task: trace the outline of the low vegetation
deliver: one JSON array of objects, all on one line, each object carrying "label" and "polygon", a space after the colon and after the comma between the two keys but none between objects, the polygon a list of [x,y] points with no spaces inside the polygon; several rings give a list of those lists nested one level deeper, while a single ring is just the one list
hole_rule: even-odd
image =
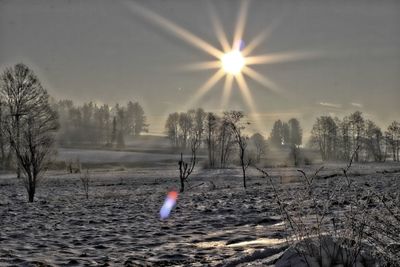
[{"label": "low vegetation", "polygon": [[91,181],[90,177],[89,170],[86,170],[86,171],[80,178],[83,190],[85,194],[86,199],[89,199],[89,190]]},{"label": "low vegetation", "polygon": [[[316,170],[311,176],[302,170],[298,170],[302,177],[300,186],[296,192],[280,189],[278,185],[266,171],[258,168],[259,172],[269,181],[274,193],[274,198],[285,224],[285,229],[290,235],[286,240],[291,247],[281,259],[289,260],[291,253],[298,255],[300,262],[307,266],[334,266],[338,265],[347,266],[375,266],[379,263],[388,266],[396,266],[400,264],[400,252],[399,248],[400,242],[399,228],[400,210],[399,195],[381,194],[370,190],[363,186],[357,185],[351,176],[350,169],[358,152],[359,146],[353,153],[346,167],[342,169],[342,176],[328,181],[329,185],[326,192],[320,192],[321,188],[316,186],[316,180],[321,179],[319,174],[323,167]],[[342,207],[339,211],[336,206]]]}]

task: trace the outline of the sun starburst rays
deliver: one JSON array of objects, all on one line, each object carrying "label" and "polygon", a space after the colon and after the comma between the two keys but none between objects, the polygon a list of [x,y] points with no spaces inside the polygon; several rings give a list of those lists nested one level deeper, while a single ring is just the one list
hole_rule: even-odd
[{"label": "sun starburst rays", "polygon": [[299,52],[294,52],[274,53],[261,55],[253,56],[246,57],[246,65],[272,64],[282,63],[287,62],[303,60],[313,58],[319,55],[315,52],[309,52],[297,51]]},{"label": "sun starburst rays", "polygon": [[225,76],[224,70],[221,68],[212,76],[197,90],[196,91],[195,95],[192,97],[190,101],[189,100],[185,106],[185,108],[187,108],[191,107],[210,90]]},{"label": "sun starburst rays", "polygon": [[[225,76],[221,102],[221,108],[226,108],[230,97],[234,82],[236,81],[244,102],[253,116],[257,127],[259,122],[256,109],[256,105],[249,88],[244,75],[277,94],[282,94],[283,90],[267,77],[253,69],[251,65],[269,64],[273,64],[307,59],[315,57],[317,53],[301,52],[291,52],[273,53],[261,55],[251,55],[254,50],[264,42],[268,38],[275,27],[277,23],[273,23],[264,31],[251,40],[247,46],[243,47],[244,43],[242,40],[245,28],[249,6],[249,0],[243,0],[240,6],[233,36],[232,44],[230,44],[218,16],[213,8],[210,8],[210,15],[211,21],[214,31],[222,50],[215,47],[182,27],[167,19],[137,4],[133,4],[132,10],[173,34],[186,42],[216,58],[216,60],[193,63],[185,66],[184,69],[191,71],[218,69],[209,79],[196,90],[194,95],[191,100],[186,102],[185,108],[191,108]],[[228,64],[236,64],[235,68]]]},{"label": "sun starburst rays", "polygon": [[281,89],[273,82],[265,76],[264,76],[253,69],[247,66],[244,66],[243,69],[243,73],[247,75],[249,77],[256,81],[260,84],[272,91],[278,94],[282,93],[284,91]]},{"label": "sun starburst rays", "polygon": [[233,84],[234,76],[230,74],[227,74],[225,78],[225,80],[222,97],[221,100],[221,104],[220,106],[222,110],[226,109],[230,96],[232,89]]},{"label": "sun starburst rays", "polygon": [[214,31],[219,42],[222,48],[225,53],[231,50],[231,46],[230,45],[227,37],[226,34],[223,29],[221,22],[218,17],[214,9],[210,6],[209,5],[209,10],[210,16]]},{"label": "sun starburst rays", "polygon": [[224,53],[199,37],[195,35],[187,30],[171,21],[148,9],[138,4],[133,4],[132,2],[131,10],[137,13],[150,20],[150,21],[167,30],[176,36],[198,48],[217,58],[222,57]]},{"label": "sun starburst rays", "polygon": [[247,105],[250,110],[250,118],[252,118],[254,122],[256,130],[258,131],[262,131],[262,124],[258,115],[257,108],[252,96],[250,90],[244,77],[242,73],[237,74],[235,77],[241,93]]},{"label": "sun starburst rays", "polygon": [[221,64],[222,65],[220,60],[212,60],[214,61],[210,61],[198,62],[184,65],[182,69],[184,70],[191,71],[208,70],[213,69],[217,69],[221,68]]},{"label": "sun starburst rays", "polygon": [[270,33],[268,31],[264,31],[260,33],[254,38],[242,49],[242,53],[245,58],[248,55],[263,42],[264,42]]},{"label": "sun starburst rays", "polygon": [[232,50],[240,50],[240,44],[242,40],[246,22],[247,18],[249,4],[249,0],[242,0],[241,3],[237,19],[236,27],[234,32],[234,36],[232,46]]},{"label": "sun starburst rays", "polygon": [[255,110],[255,104],[246,81],[242,73],[239,73],[239,74],[235,76],[237,83],[243,96],[245,101],[253,113]]},{"label": "sun starburst rays", "polygon": [[248,42],[248,44],[243,48],[242,53],[245,57],[249,55],[258,47],[263,43],[266,43],[268,39],[269,39],[273,32],[280,23],[282,20],[282,16],[275,19],[274,20],[265,30],[261,32]]}]

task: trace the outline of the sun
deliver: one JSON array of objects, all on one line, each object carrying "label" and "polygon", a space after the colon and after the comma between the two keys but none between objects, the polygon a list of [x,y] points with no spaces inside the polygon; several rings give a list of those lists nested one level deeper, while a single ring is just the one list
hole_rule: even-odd
[{"label": "sun", "polygon": [[256,105],[247,82],[246,78],[253,80],[273,92],[281,95],[285,94],[284,90],[264,75],[253,68],[254,65],[281,63],[319,57],[319,53],[303,51],[298,51],[253,55],[253,51],[269,36],[275,26],[271,25],[252,39],[246,45],[243,38],[248,10],[249,0],[243,0],[240,5],[233,37],[233,42],[229,42],[221,23],[214,9],[210,9],[211,20],[217,38],[221,47],[216,47],[205,41],[191,32],[154,12],[138,4],[130,3],[131,10],[136,13],[148,19],[153,23],[157,25],[183,40],[213,57],[213,61],[206,61],[195,63],[185,66],[184,70],[205,70],[216,69],[215,73],[197,89],[188,101],[186,101],[185,108],[192,108],[194,104],[208,92],[217,85],[217,83],[225,77],[221,100],[221,110],[227,107],[234,81],[237,84],[242,97],[254,118],[257,125],[261,127]]},{"label": "sun", "polygon": [[236,75],[241,72],[243,68],[245,65],[245,60],[243,56],[239,50],[234,50],[224,54],[221,59],[221,64],[223,69],[226,73]]}]

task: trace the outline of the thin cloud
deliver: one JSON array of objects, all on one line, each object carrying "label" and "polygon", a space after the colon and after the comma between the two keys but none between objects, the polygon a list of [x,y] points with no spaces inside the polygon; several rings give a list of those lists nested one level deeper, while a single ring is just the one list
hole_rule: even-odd
[{"label": "thin cloud", "polygon": [[362,108],[364,106],[362,104],[354,102],[350,103],[351,105],[358,108]]},{"label": "thin cloud", "polygon": [[249,116],[257,116],[262,117],[268,119],[273,119],[278,118],[282,119],[294,117],[298,117],[302,114],[299,112],[292,112],[288,111],[290,112],[265,112],[267,113],[259,112],[249,113]]},{"label": "thin cloud", "polygon": [[342,106],[343,105],[333,103],[325,102],[321,102],[318,104],[325,107],[336,108],[341,108]]}]

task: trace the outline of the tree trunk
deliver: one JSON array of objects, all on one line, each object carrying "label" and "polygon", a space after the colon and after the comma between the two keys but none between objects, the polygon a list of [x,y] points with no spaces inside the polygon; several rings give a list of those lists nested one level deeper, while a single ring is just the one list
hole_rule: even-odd
[{"label": "tree trunk", "polygon": [[34,197],[35,193],[36,185],[33,181],[34,180],[30,180],[29,182],[28,193],[28,198],[29,202],[34,202]]},{"label": "tree trunk", "polygon": [[358,151],[356,151],[355,156],[355,162],[357,162],[358,164],[359,160],[359,156]]},{"label": "tree trunk", "polygon": [[[0,132],[0,143],[1,157],[0,155],[1,159],[0,166],[3,170],[5,167],[5,144],[3,140],[3,136]],[[0,127],[2,126],[0,120]],[[1,116],[1,112],[0,115]],[[1,121],[1,117],[0,118]]]},{"label": "tree trunk", "polygon": [[[16,138],[17,146],[18,150],[20,147],[20,132],[19,115],[21,114],[17,114],[16,117],[16,126],[17,134]],[[20,165],[17,159],[17,178],[20,178],[21,176],[21,172]]]},{"label": "tree trunk", "polygon": [[183,154],[181,152],[180,157],[180,161],[178,162],[179,166],[180,176],[180,193],[183,193],[184,191],[184,181],[185,177],[184,168]]},{"label": "tree trunk", "polygon": [[224,168],[224,154],[225,146],[224,148],[225,144],[225,131],[224,129],[222,133],[221,148],[220,163],[220,167],[223,168]]},{"label": "tree trunk", "polygon": [[181,178],[180,181],[180,193],[183,193],[184,191],[184,179]]},{"label": "tree trunk", "polygon": [[293,156],[294,166],[296,166],[297,168],[298,164],[297,149],[296,145],[293,144],[292,148],[292,152]]},{"label": "tree trunk", "polygon": [[208,141],[207,139],[208,150],[209,166],[211,168],[215,167],[214,166],[213,157],[212,159],[212,154],[211,137],[211,131],[208,131]]},{"label": "tree trunk", "polygon": [[243,178],[243,185],[245,189],[247,188],[246,181],[246,171],[244,166],[242,166]]},{"label": "tree trunk", "polygon": [[246,183],[246,172],[244,164],[242,164],[243,179],[243,184],[244,188],[247,188]]},{"label": "tree trunk", "polygon": [[34,197],[35,193],[34,190],[30,189],[28,193],[29,201],[30,202],[34,202]]},{"label": "tree trunk", "polygon": [[246,187],[246,167],[244,161],[244,150],[241,146],[240,150],[241,148],[241,152],[240,157],[242,169],[243,177],[243,185],[245,189]]}]

